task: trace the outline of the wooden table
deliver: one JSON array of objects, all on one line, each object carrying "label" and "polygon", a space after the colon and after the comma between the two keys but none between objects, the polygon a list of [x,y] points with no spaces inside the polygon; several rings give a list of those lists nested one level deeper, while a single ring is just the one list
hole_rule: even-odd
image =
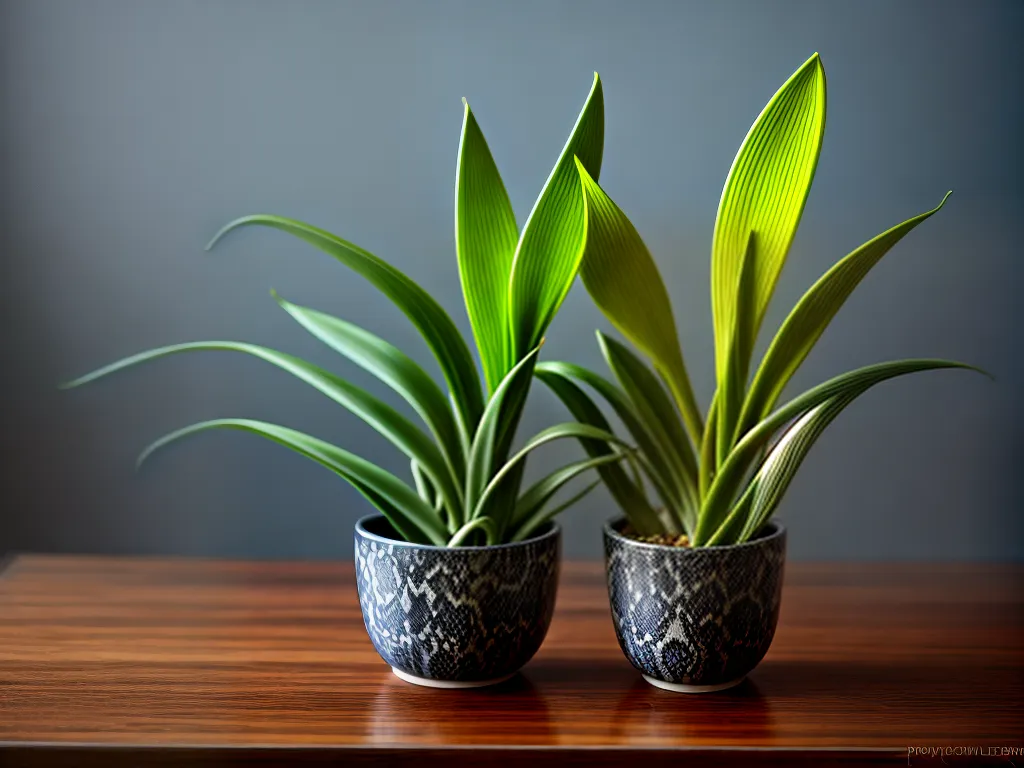
[{"label": "wooden table", "polygon": [[[24,556],[14,559],[0,578],[0,765],[118,766],[122,765],[359,764],[384,757],[391,764],[633,765],[719,765],[729,750],[744,765],[907,764],[908,747],[982,747],[994,764],[1024,765],[1024,567],[965,565],[789,565],[779,632],[767,658],[742,686],[722,694],[688,696],[660,691],[644,683],[620,653],[612,631],[600,563],[569,563],[564,566],[556,615],[545,645],[523,673],[500,687],[470,691],[439,691],[402,684],[375,654],[362,627],[351,563],[236,562],[178,559]],[[913,755],[910,765],[942,765],[940,758]],[[991,755],[1005,746],[1017,748],[1017,758]],[[976,764],[946,755],[945,764]]]}]

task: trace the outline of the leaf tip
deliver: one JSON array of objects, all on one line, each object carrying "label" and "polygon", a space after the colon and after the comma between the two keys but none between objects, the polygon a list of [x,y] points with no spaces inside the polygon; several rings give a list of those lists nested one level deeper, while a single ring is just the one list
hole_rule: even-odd
[{"label": "leaf tip", "polygon": [[293,310],[297,307],[281,296],[275,289],[271,289],[270,294],[274,300],[280,307],[294,316]]},{"label": "leaf tip", "polygon": [[232,226],[233,223],[229,223],[216,232],[212,238],[207,243],[204,248],[204,251],[210,252],[229,230]]},{"label": "leaf tip", "polygon": [[140,452],[135,461],[134,468],[136,472],[140,471],[143,465],[152,452],[152,447],[148,447],[141,452]]}]

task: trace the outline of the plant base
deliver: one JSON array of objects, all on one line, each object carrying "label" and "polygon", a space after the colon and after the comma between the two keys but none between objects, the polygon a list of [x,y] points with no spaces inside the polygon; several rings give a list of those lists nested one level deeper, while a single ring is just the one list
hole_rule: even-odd
[{"label": "plant base", "polygon": [[425,687],[448,689],[464,689],[485,687],[503,682],[511,678],[516,672],[493,679],[478,681],[458,681],[431,679],[412,675],[392,667],[393,673],[400,679],[408,683]]},{"label": "plant base", "polygon": [[656,687],[670,692],[691,694],[710,693],[724,690],[735,687],[745,679],[745,676],[729,682],[711,685],[694,685],[679,683],[672,683],[660,680],[647,675],[643,675],[644,679],[650,684]]}]

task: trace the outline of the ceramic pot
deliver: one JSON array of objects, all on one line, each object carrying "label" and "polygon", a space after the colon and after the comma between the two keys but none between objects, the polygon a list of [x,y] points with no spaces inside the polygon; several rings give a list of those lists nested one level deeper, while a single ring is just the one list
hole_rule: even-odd
[{"label": "ceramic pot", "polygon": [[738,684],[765,656],[774,636],[780,608],[787,533],[780,523],[768,522],[757,538],[743,544],[689,549],[640,542],[620,534],[625,520],[610,521],[604,528],[605,562],[612,616],[618,641],[625,655],[649,683],[668,690],[691,693],[723,690]]},{"label": "ceramic pot", "polygon": [[355,526],[355,558],[359,599],[366,629],[377,652],[399,677],[414,684],[447,688],[479,687],[500,682],[512,676],[533,657],[544,639],[553,614],[559,574],[561,531],[553,522],[529,540],[505,545],[449,548],[408,543],[399,539],[384,516],[375,515],[361,519]]}]

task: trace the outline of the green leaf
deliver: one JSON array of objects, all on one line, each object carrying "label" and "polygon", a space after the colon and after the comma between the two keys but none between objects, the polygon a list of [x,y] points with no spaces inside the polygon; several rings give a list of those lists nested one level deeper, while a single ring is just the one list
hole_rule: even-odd
[{"label": "green leaf", "polygon": [[[646,426],[625,393],[605,378],[581,366],[563,362],[546,362],[538,364],[537,370],[581,382],[598,392],[609,404],[637,443],[641,454],[647,461],[642,465],[655,487],[663,504],[673,510],[673,517],[680,520],[686,516],[682,509],[684,502],[681,496],[674,469],[670,466],[671,462],[661,443]],[[652,534],[663,532],[661,521],[652,521],[647,517],[645,508],[632,495],[627,502],[620,502],[627,515],[629,509],[638,509],[645,519],[633,521],[638,530],[650,530]],[[573,410],[573,415],[580,421],[587,421],[582,419]]]},{"label": "green leaf", "polygon": [[145,351],[110,364],[66,384],[68,388],[78,386],[132,366],[179,353],[198,351],[231,351],[246,354],[263,360],[289,373],[312,386],[365,421],[421,467],[441,494],[448,509],[455,510],[461,506],[461,492],[448,470],[441,453],[423,432],[392,407],[360,388],[331,373],[291,355],[252,344],[224,341],[205,341],[172,345]]},{"label": "green leaf", "polygon": [[472,356],[456,326],[442,307],[416,283],[403,273],[367,251],[326,231],[296,220],[272,215],[259,214],[240,218],[228,224],[218,232],[207,246],[207,251],[229,232],[245,226],[264,226],[284,231],[318,248],[364,277],[389,298],[415,325],[436,357],[444,377],[466,424],[475,426],[483,408],[483,396]]},{"label": "green leaf", "polygon": [[415,459],[410,460],[410,468],[416,490],[419,495],[425,502],[433,507],[439,514],[443,514],[450,528],[454,523],[454,516],[446,513],[444,509],[443,499],[436,491],[433,485]]},{"label": "green leaf", "polygon": [[[653,535],[663,531],[657,514],[644,494],[640,479],[632,480],[617,462],[598,465],[597,470],[609,491],[636,530],[643,535]],[[557,363],[542,363],[537,365],[535,375],[552,390],[568,409],[576,421],[610,432],[611,428],[598,407],[590,398]],[[582,439],[580,443],[590,458],[597,458],[615,455],[615,451],[606,441]]]},{"label": "green leaf", "polygon": [[451,409],[444,394],[431,377],[417,364],[398,348],[358,326],[327,314],[291,303],[275,295],[278,304],[315,337],[365,370],[371,373],[399,394],[419,414],[441,448],[452,475],[460,485],[465,481],[465,459],[458,427],[452,413],[458,415],[458,409]]},{"label": "green leaf", "polygon": [[613,325],[643,353],[650,358],[658,371],[667,381],[693,440],[698,443],[704,430],[701,415],[693,393],[681,350],[669,296],[654,261],[632,223],[600,187],[581,162],[577,167],[584,194],[587,233],[585,251],[580,273],[585,286],[597,306]]},{"label": "green leaf", "polygon": [[542,509],[526,521],[514,532],[511,541],[516,542],[523,541],[529,538],[540,525],[556,516],[565,510],[575,505],[597,487],[602,482],[598,480],[588,485],[565,501],[552,508]]},{"label": "green leaf", "polygon": [[[735,316],[728,363],[724,375],[718,383],[716,438],[716,466],[721,464],[734,443],[735,426],[739,418],[744,396],[753,344],[752,313],[740,311]],[[756,235],[751,231],[741,266],[736,289],[736,307],[750,306],[753,299]]]},{"label": "green leaf", "polygon": [[802,417],[806,412],[835,397],[858,396],[880,382],[899,376],[926,370],[956,368],[985,372],[973,366],[951,361],[934,359],[894,361],[867,366],[838,376],[803,393],[779,408],[752,428],[740,439],[719,470],[704,502],[693,542],[694,546],[702,546],[721,525],[753,460],[770,439],[773,434],[791,420]]},{"label": "green leaf", "polygon": [[755,534],[777,507],[800,465],[812,446],[828,426],[857,395],[836,396],[809,411],[784,433],[779,442],[769,453],[753,482],[754,494],[752,505],[752,513],[741,536],[744,541]]},{"label": "green leaf", "polygon": [[[749,131],[733,163],[723,190],[715,226],[712,249],[712,299],[717,379],[721,381],[727,369],[731,338],[737,313],[750,313],[754,338],[758,331],[799,223],[815,172],[825,127],[826,97],[825,75],[818,55],[814,54],[789,79],[770,100]],[[757,235],[757,254],[754,279],[754,301],[750,306],[736,307],[736,288],[744,254],[751,231]]]},{"label": "green leaf", "polygon": [[540,479],[522,494],[516,504],[512,519],[512,526],[516,529],[527,522],[530,517],[538,513],[545,504],[566,484],[584,472],[617,463],[625,458],[625,454],[613,451],[605,455],[580,460],[560,468]]},{"label": "green leaf", "polygon": [[573,283],[582,259],[586,235],[583,197],[575,168],[576,156],[596,179],[599,175],[602,161],[604,134],[604,101],[600,79],[595,72],[592,89],[563,150],[525,224],[514,256],[509,295],[513,361],[538,345]]},{"label": "green leaf", "polygon": [[680,509],[687,511],[686,518],[679,520],[687,530],[693,525],[692,514],[697,501],[697,467],[691,444],[677,412],[667,394],[657,379],[642,362],[625,346],[597,331],[597,337],[601,350],[610,368],[629,398],[636,412],[667,458],[677,490],[677,496],[681,501]]},{"label": "green leaf", "polygon": [[468,103],[464,99],[465,113],[459,151],[455,200],[455,239],[464,298],[476,340],[489,393],[493,392],[508,370],[511,359],[508,310],[509,285],[513,260],[518,240],[515,217],[504,186],[487,144]]},{"label": "green leaf", "polygon": [[790,313],[775,336],[756,373],[744,405],[739,427],[741,432],[768,414],[777,401],[784,388],[826,329],[833,318],[860,282],[891,248],[918,225],[940,210],[951,193],[947,193],[939,205],[884,232],[846,256],[825,273],[804,295]]},{"label": "green leaf", "polygon": [[[610,432],[586,424],[575,422],[564,422],[550,427],[541,431],[528,440],[525,445],[494,473],[480,495],[473,510],[472,518],[484,516],[487,512],[487,504],[508,475],[519,468],[528,455],[537,448],[555,440],[570,438],[602,440],[627,448],[626,444]],[[499,531],[505,527],[499,520]]]},{"label": "green leaf", "polygon": [[331,470],[350,483],[381,511],[401,536],[408,541],[444,546],[447,540],[447,533],[432,509],[409,487],[393,475],[364,459],[335,446],[303,433],[273,424],[245,419],[218,419],[194,424],[166,435],[153,443],[140,454],[138,461],[139,466],[154,452],[170,443],[192,434],[216,428],[236,429],[256,434],[289,448]]},{"label": "green leaf", "polygon": [[775,509],[810,449],[820,435],[831,422],[856,396],[849,394],[835,397],[810,409],[787,429],[769,452],[740,500],[718,530],[708,541],[708,546],[745,542],[758,531]]},{"label": "green leaf", "polygon": [[539,349],[538,346],[512,368],[495,390],[481,418],[469,452],[465,493],[465,508],[467,516],[462,522],[466,522],[474,517],[472,511],[476,509],[480,498],[495,469],[495,461],[503,459],[503,454],[496,452],[504,405],[506,398],[518,399],[519,394],[528,390]]},{"label": "green leaf", "polygon": [[462,526],[452,537],[448,543],[449,548],[463,545],[469,535],[474,531],[479,529],[485,533],[486,539],[486,545],[491,545],[499,543],[497,539],[497,529],[493,520],[487,517],[480,517],[469,521]]},{"label": "green leaf", "polygon": [[702,503],[706,496],[717,469],[716,456],[718,413],[718,392],[716,391],[713,396],[709,408],[705,431],[699,449],[698,476],[698,496]]}]

